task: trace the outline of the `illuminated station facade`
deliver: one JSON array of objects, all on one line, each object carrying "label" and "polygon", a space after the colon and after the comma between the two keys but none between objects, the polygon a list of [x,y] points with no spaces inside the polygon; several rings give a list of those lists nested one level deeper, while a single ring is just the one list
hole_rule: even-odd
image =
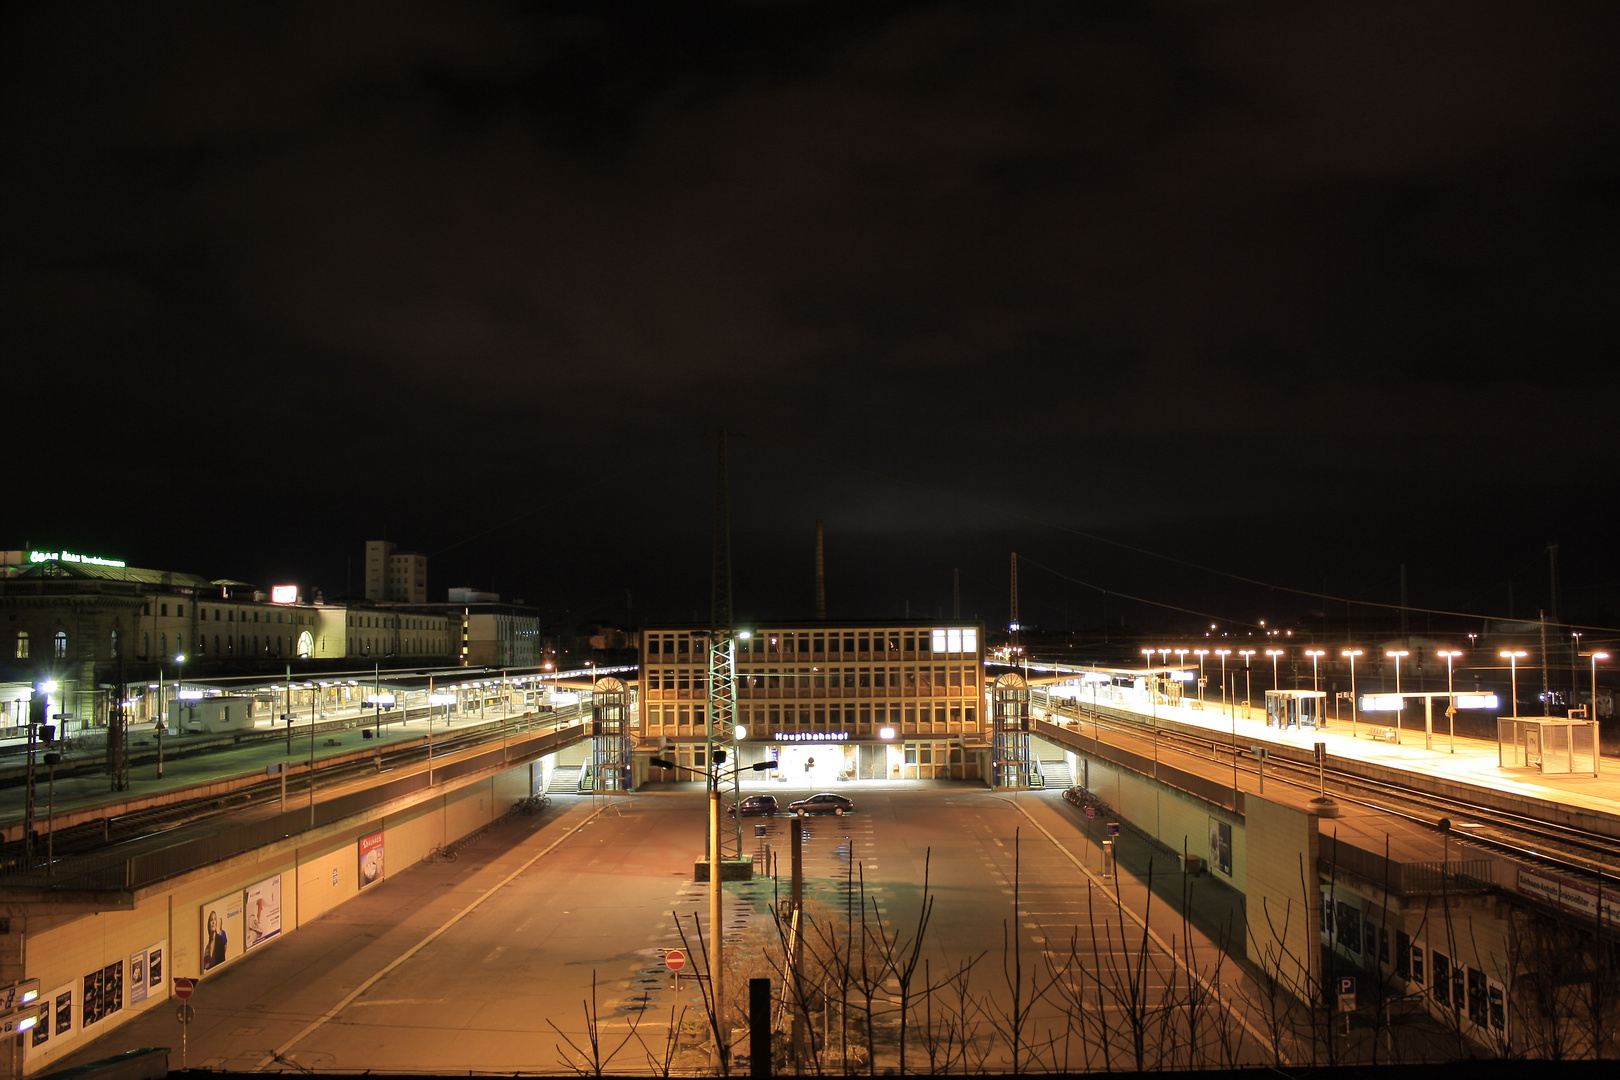
[{"label": "illuminated station facade", "polygon": [[[766,775],[797,786],[821,787],[849,779],[986,779],[990,774],[991,734],[985,701],[983,625],[959,621],[890,621],[775,623],[750,627],[735,633],[735,723],[739,760],[745,766],[770,759],[778,766]],[[661,755],[689,768],[705,768],[710,710],[709,629],[690,627],[649,628],[641,634],[640,747],[645,756]],[[649,779],[675,779],[652,770]]]}]

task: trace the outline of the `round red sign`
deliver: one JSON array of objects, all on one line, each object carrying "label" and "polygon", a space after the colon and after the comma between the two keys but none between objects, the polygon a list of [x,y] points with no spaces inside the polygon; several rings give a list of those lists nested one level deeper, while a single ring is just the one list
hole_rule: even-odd
[{"label": "round red sign", "polygon": [[177,998],[183,1001],[189,998],[193,993],[195,985],[194,980],[189,978],[177,977],[174,980],[174,993]]},{"label": "round red sign", "polygon": [[665,959],[667,967],[672,971],[679,971],[685,966],[686,958],[683,952],[679,950],[669,950],[666,954]]}]

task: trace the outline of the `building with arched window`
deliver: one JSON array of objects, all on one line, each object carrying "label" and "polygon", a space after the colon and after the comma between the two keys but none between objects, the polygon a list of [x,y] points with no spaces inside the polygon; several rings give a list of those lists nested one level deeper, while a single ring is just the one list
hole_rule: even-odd
[{"label": "building with arched window", "polygon": [[[184,656],[184,674],[195,679],[280,673],[291,664],[309,673],[407,666],[445,666],[462,663],[465,628],[461,610],[356,601],[332,604],[295,597],[277,598],[246,583],[191,574],[112,565],[105,560],[42,559],[29,564],[14,552],[5,553],[6,573],[0,576],[0,606],[11,641],[6,655],[21,679],[56,679],[64,696],[61,711],[72,716],[66,728],[105,726],[119,686],[142,686],[176,676],[176,657]],[[0,716],[0,738],[25,721],[20,709],[9,706]]]}]

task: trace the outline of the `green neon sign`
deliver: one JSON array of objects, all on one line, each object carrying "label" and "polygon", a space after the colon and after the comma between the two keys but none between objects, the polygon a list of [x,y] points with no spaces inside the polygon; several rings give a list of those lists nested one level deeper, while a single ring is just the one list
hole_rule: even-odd
[{"label": "green neon sign", "polygon": [[65,550],[57,551],[36,551],[30,552],[30,563],[37,563],[51,561],[60,561],[118,568],[126,567],[126,561],[109,559],[97,556],[85,555]]}]

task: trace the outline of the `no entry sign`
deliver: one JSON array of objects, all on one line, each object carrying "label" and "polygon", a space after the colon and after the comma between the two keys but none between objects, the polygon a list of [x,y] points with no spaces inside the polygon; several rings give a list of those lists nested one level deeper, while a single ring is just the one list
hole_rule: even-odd
[{"label": "no entry sign", "polygon": [[189,998],[192,994],[194,990],[194,980],[182,977],[176,977],[174,980],[174,991],[175,997],[183,1001]]},{"label": "no entry sign", "polygon": [[685,954],[680,950],[669,950],[666,954],[665,961],[668,968],[672,971],[678,972],[685,966],[686,960]]}]

